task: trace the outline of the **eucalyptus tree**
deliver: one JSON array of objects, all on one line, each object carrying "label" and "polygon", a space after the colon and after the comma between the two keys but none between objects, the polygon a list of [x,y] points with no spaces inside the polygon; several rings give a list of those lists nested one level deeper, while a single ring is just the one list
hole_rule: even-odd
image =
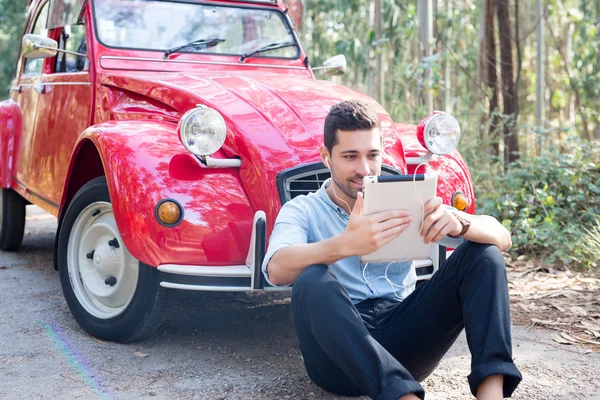
[{"label": "eucalyptus tree", "polygon": [[0,100],[7,97],[10,84],[14,72],[15,64],[14,64],[19,46],[18,41],[23,28],[24,18],[28,0],[0,0]]}]

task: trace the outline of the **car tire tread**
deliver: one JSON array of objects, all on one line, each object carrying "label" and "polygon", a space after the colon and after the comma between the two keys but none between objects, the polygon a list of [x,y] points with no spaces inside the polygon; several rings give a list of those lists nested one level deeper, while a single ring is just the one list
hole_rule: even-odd
[{"label": "car tire tread", "polygon": [[0,250],[9,251],[18,251],[21,246],[24,234],[24,230],[26,217],[26,200],[13,190],[4,188],[0,190],[0,196],[2,196],[2,220],[0,223]]}]

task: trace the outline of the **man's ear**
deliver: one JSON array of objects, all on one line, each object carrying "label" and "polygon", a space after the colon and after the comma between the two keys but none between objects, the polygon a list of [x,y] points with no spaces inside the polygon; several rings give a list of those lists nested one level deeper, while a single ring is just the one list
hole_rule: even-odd
[{"label": "man's ear", "polygon": [[331,157],[329,153],[329,152],[325,146],[321,146],[320,150],[320,154],[322,162],[329,168],[330,167]]}]

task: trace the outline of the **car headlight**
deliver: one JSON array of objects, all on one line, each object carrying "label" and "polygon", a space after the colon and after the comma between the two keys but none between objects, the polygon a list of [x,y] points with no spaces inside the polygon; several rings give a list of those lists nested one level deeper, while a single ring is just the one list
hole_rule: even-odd
[{"label": "car headlight", "polygon": [[193,109],[185,113],[181,119],[178,128],[181,141],[189,151],[198,156],[207,156],[212,154],[219,150],[224,143],[226,135],[226,125],[224,120],[220,113],[213,109],[203,106],[198,106],[198,108]]},{"label": "car headlight", "polygon": [[458,145],[460,138],[460,127],[457,120],[449,114],[441,113],[433,116],[427,119],[422,129],[418,130],[418,138],[422,145],[428,149],[431,153],[440,155],[449,153]]}]

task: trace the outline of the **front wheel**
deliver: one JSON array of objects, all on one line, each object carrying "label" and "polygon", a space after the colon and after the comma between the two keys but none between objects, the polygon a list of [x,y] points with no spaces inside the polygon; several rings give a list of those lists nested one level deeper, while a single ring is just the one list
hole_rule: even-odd
[{"label": "front wheel", "polygon": [[159,286],[159,271],[155,268],[142,264],[130,254],[121,238],[116,224],[105,178],[101,177],[89,182],[80,189],[69,206],[60,228],[57,252],[57,257],[62,288],[67,303],[72,314],[81,327],[90,334],[102,339],[119,342],[129,342],[143,339],[151,334],[160,326],[162,314],[166,304],[166,290]]},{"label": "front wheel", "polygon": [[0,250],[9,251],[14,251],[19,250],[23,239],[26,215],[26,201],[17,193],[11,189],[6,189],[2,188],[0,191]]}]

